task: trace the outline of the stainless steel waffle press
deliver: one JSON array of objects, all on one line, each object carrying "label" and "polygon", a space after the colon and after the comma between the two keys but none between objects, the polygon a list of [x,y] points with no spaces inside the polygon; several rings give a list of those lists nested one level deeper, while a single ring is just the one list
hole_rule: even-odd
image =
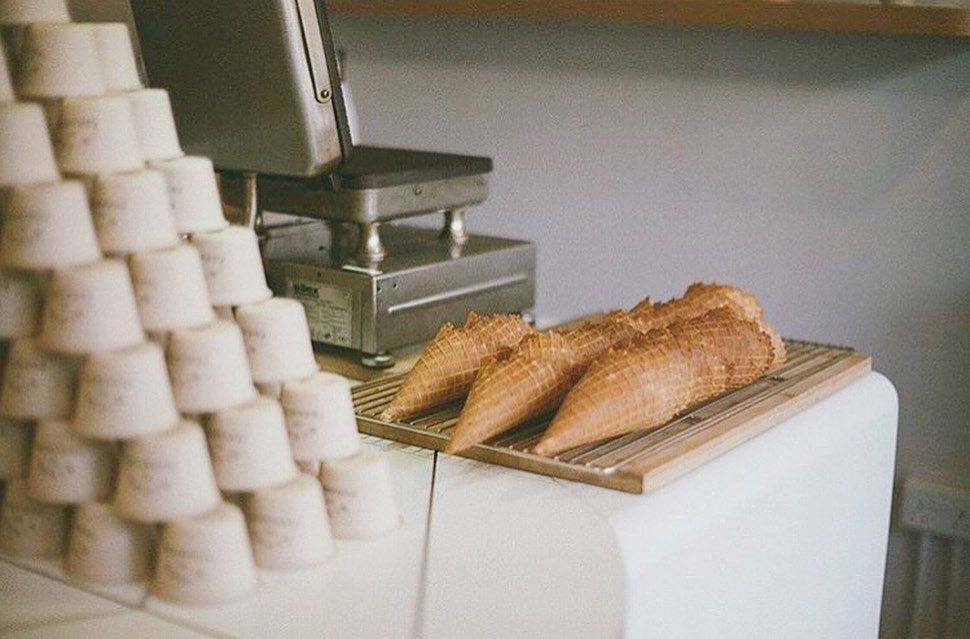
[{"label": "stainless steel waffle press", "polygon": [[[534,303],[535,248],[528,242],[469,234],[465,226],[464,211],[487,198],[491,158],[352,145],[336,56],[323,0],[200,0],[196,2],[130,0],[149,84],[168,89],[182,144],[187,152],[211,157],[219,171],[226,203],[241,207],[260,235],[268,282],[277,295],[295,297],[305,305],[314,341],[361,352],[363,362],[374,367],[393,363],[393,350],[430,339],[444,321],[461,322],[469,309],[482,313],[527,311]],[[443,215],[441,230],[401,224],[399,219],[428,214]]]}]

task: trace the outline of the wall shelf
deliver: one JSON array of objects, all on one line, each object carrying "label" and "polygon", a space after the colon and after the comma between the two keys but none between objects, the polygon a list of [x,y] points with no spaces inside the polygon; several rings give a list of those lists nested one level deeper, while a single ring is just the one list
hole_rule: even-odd
[{"label": "wall shelf", "polygon": [[328,5],[334,14],[425,16],[497,17],[503,18],[601,23],[617,22],[663,25],[724,26],[749,28],[895,34],[921,34],[951,36],[970,36],[970,10],[952,7],[841,3],[837,2],[796,2],[761,0],[397,0],[329,0]]}]

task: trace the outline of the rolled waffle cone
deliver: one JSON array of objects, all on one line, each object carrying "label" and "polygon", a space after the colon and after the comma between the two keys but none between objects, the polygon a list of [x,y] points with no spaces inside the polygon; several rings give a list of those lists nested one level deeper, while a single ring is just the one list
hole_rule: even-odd
[{"label": "rolled waffle cone", "polygon": [[446,453],[456,453],[517,425],[555,410],[569,389],[582,375],[592,361],[611,348],[627,344],[639,333],[627,324],[617,321],[615,312],[602,322],[588,323],[575,329],[526,336],[508,356],[492,360],[481,369],[472,386],[455,428],[445,449]]},{"label": "rolled waffle cone", "polygon": [[739,318],[733,311],[723,307],[714,309],[697,318],[672,324],[666,328],[653,331],[630,347],[611,352],[591,365],[584,376],[567,394],[553,421],[533,450],[536,454],[549,456],[583,444],[641,429],[648,429],[661,425],[689,406],[719,394],[730,388],[747,384],[763,374],[783,356],[775,353],[772,335],[763,328],[760,321]]},{"label": "rolled waffle cone", "polygon": [[409,417],[434,407],[465,396],[469,390],[480,368],[491,358],[511,349],[526,335],[535,331],[519,316],[507,315],[480,316],[470,311],[463,327],[457,329],[450,323],[445,324],[419,358],[390,403],[380,416],[386,420],[397,420]]},{"label": "rolled waffle cone", "polygon": [[698,317],[711,310],[721,307],[728,307],[739,317],[752,320],[761,319],[763,311],[755,296],[737,287],[720,284],[692,283],[683,296],[666,302],[652,304],[647,299],[633,307],[627,316],[635,327],[645,333],[657,328],[661,328],[676,322]]}]

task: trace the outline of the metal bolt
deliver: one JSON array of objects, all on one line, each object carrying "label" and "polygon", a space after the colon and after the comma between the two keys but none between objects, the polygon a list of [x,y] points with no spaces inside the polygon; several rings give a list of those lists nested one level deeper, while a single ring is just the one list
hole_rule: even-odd
[{"label": "metal bolt", "polygon": [[320,91],[320,98],[324,100],[329,100],[331,96],[331,92],[327,89],[324,89]]},{"label": "metal bolt", "polygon": [[414,195],[418,196],[422,195],[423,191],[422,187],[418,186],[415,186],[413,190]]}]

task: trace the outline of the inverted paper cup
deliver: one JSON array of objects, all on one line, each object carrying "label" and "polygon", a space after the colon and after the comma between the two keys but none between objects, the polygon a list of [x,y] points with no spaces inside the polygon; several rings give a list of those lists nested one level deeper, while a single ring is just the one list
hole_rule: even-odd
[{"label": "inverted paper cup", "polygon": [[268,288],[256,234],[250,227],[231,226],[220,231],[193,235],[191,241],[200,251],[211,301],[214,306],[236,306],[255,303],[269,299],[273,292]]},{"label": "inverted paper cup", "polygon": [[143,170],[126,173],[116,173],[100,175],[94,181],[91,194],[93,222],[101,249],[111,254],[127,254],[151,251],[174,247],[179,243],[165,179],[161,173],[153,170]]},{"label": "inverted paper cup", "polygon": [[167,354],[169,367],[176,403],[181,412],[190,414],[218,412],[243,405],[255,399],[257,394],[250,374],[241,332],[236,324],[227,320],[218,320],[201,328],[174,331],[170,337]]},{"label": "inverted paper cup", "polygon": [[327,460],[322,463],[320,476],[324,492],[333,535],[338,538],[364,538],[374,536],[396,528],[400,524],[389,467],[386,457],[375,451],[363,449],[349,458]]},{"label": "inverted paper cup", "polygon": [[88,175],[139,170],[144,166],[140,155],[132,110],[127,98],[122,93],[95,97],[65,99],[62,104],[60,117],[54,141],[55,152],[59,168],[67,174]]},{"label": "inverted paper cup", "polygon": [[38,331],[42,308],[43,296],[39,282],[31,275],[14,271],[0,270],[0,340],[10,340],[33,335]]},{"label": "inverted paper cup", "polygon": [[0,104],[0,187],[46,182],[57,180],[60,176],[54,155],[43,108],[39,104],[27,103]]},{"label": "inverted paper cup", "polygon": [[87,23],[94,33],[97,47],[99,63],[105,86],[108,91],[132,91],[138,89],[142,86],[135,55],[127,25],[120,23]]},{"label": "inverted paper cup", "polygon": [[162,348],[154,342],[146,341],[128,348],[94,353],[86,358],[80,369],[75,416],[71,427],[79,434],[93,439],[124,440],[151,435],[174,427],[179,421]]},{"label": "inverted paper cup", "polygon": [[61,181],[13,187],[8,197],[6,211],[0,231],[0,254],[3,266],[10,268],[31,269],[53,269],[92,263],[100,259],[101,255],[84,185],[76,180]]},{"label": "inverted paper cup", "polygon": [[0,4],[0,24],[12,24],[16,25],[43,22],[54,22],[63,23],[70,22],[71,19],[66,0],[3,0]]},{"label": "inverted paper cup", "polygon": [[144,328],[152,332],[168,332],[180,329],[197,328],[211,323],[215,317],[209,298],[200,256],[196,248],[187,244],[182,244],[170,249],[133,255],[129,261],[140,319]]},{"label": "inverted paper cup", "polygon": [[307,379],[284,383],[281,400],[294,458],[301,461],[314,461],[347,457],[356,453],[361,447],[348,380],[340,375],[319,371]]},{"label": "inverted paper cup", "polygon": [[170,522],[164,528],[160,539],[155,575],[151,585],[151,592],[161,599],[175,603],[190,605],[214,605],[237,599],[253,590],[257,584],[256,571],[243,514],[237,506],[223,502],[210,512],[198,517]]},{"label": "inverted paper cup", "polygon": [[27,479],[28,494],[37,501],[56,504],[73,504],[109,498],[112,491],[116,461],[116,451],[114,445],[94,441],[80,437],[71,430],[68,422],[61,420],[43,420],[38,423],[34,439]]},{"label": "inverted paper cup", "polygon": [[18,94],[23,97],[38,98],[56,98],[100,95],[107,91],[101,69],[94,29],[87,25],[78,23],[66,24],[42,23],[29,25],[23,34],[15,80]]},{"label": "inverted paper cup", "polygon": [[222,490],[233,492],[247,492],[262,488],[283,484],[293,479],[297,471],[291,455],[282,409],[277,401],[261,395],[249,404],[217,413],[210,419],[206,430],[217,483]]},{"label": "inverted paper cup", "polygon": [[248,495],[245,504],[245,511],[253,552],[257,566],[266,569],[286,569],[312,566],[320,563],[333,554],[334,546],[322,488],[316,477],[301,473],[290,482],[280,486],[259,490]]},{"label": "inverted paper cup", "polygon": [[207,157],[187,156],[176,159],[152,163],[151,167],[161,171],[165,174],[178,232],[182,234],[189,234],[213,231],[225,228],[229,225],[223,214],[221,199],[212,161]]},{"label": "inverted paper cup", "polygon": [[119,464],[118,479],[113,504],[116,513],[125,519],[146,523],[158,522],[199,515],[212,509],[222,500],[216,484],[203,430],[196,422],[184,421],[174,429],[125,443]]},{"label": "inverted paper cup", "polygon": [[69,507],[46,504],[35,501],[28,496],[24,480],[17,479],[7,484],[0,514],[0,553],[23,558],[47,558],[60,556],[63,552],[69,530],[70,512]]},{"label": "inverted paper cup", "polygon": [[242,330],[254,381],[258,383],[279,382],[304,378],[317,370],[305,309],[299,301],[288,298],[272,298],[263,302],[239,307],[236,311],[236,320]]},{"label": "inverted paper cup", "polygon": [[150,577],[154,556],[154,546],[157,536],[154,527],[126,521],[118,517],[109,504],[102,502],[87,502],[77,507],[70,530],[64,568],[67,574],[79,582],[99,584],[119,584],[145,581]]},{"label": "inverted paper cup", "polygon": [[132,346],[144,339],[127,265],[117,260],[103,260],[90,265],[58,270],[52,276],[43,315],[40,337],[40,344],[48,349],[64,353],[83,354]]},{"label": "inverted paper cup", "polygon": [[0,482],[5,482],[26,477],[33,436],[34,427],[30,422],[10,420],[0,418]]},{"label": "inverted paper cup", "polygon": [[9,67],[6,61],[6,56],[0,47],[0,103],[8,103],[16,101],[16,96],[14,92],[10,76]]},{"label": "inverted paper cup", "polygon": [[78,372],[76,359],[48,352],[40,348],[33,338],[22,338],[15,341],[8,352],[6,365],[0,386],[0,416],[12,419],[28,420],[47,419],[67,419],[73,413]]},{"label": "inverted paper cup", "polygon": [[140,151],[143,161],[160,161],[182,157],[184,154],[180,146],[175,122],[168,93],[165,89],[149,88],[126,93],[132,107]]}]

